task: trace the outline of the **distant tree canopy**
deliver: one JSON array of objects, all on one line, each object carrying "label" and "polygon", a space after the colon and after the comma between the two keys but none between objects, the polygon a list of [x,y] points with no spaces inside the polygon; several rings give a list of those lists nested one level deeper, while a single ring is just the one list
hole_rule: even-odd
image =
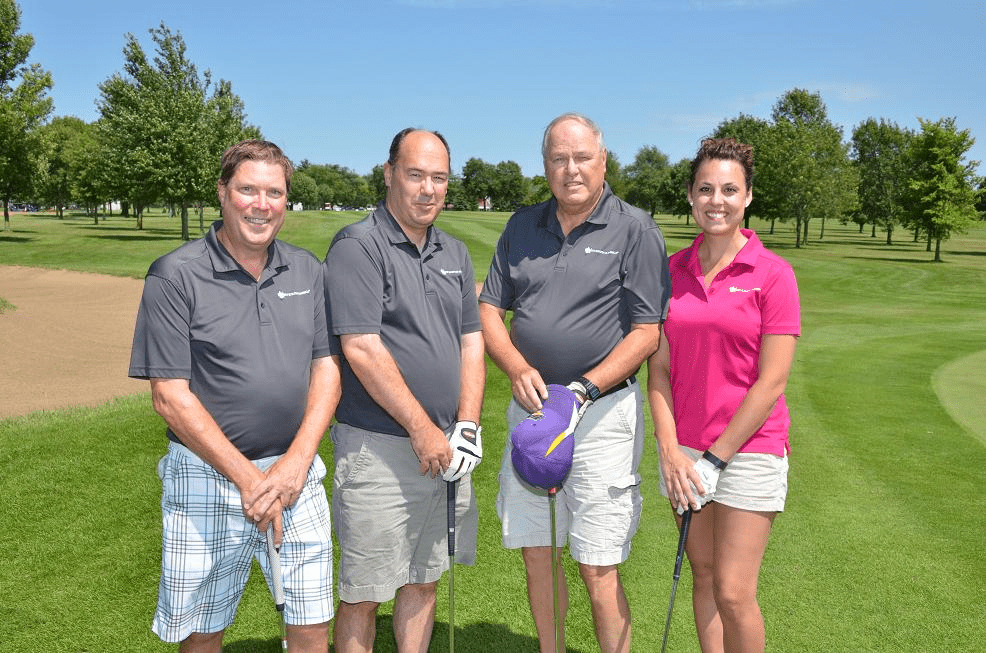
[{"label": "distant tree canopy", "polygon": [[243,103],[232,91],[230,83],[222,80],[214,86],[208,69],[201,75],[188,57],[183,37],[163,24],[149,30],[157,55],[150,61],[134,34],[125,35],[124,72],[115,74],[99,85],[99,136],[102,140],[102,165],[111,181],[103,191],[104,200],[112,196],[126,200],[135,207],[139,216],[144,206],[159,200],[181,208],[182,238],[189,239],[188,209],[191,204],[214,203],[221,155],[226,148],[244,138],[260,136],[259,130],[246,124]]},{"label": "distant tree canopy", "polygon": [[26,64],[35,40],[31,34],[19,34],[21,11],[14,0],[0,0],[0,199],[3,203],[4,229],[10,230],[9,202],[16,197],[26,197],[40,192],[47,173],[45,158],[45,143],[41,130],[52,110],[52,101],[47,94],[53,85],[51,75],[38,64]]},{"label": "distant tree canopy", "polygon": [[[108,201],[120,201],[126,216],[131,208],[141,229],[143,208],[155,203],[180,209],[182,238],[190,239],[188,207],[198,207],[202,230],[203,205],[217,205],[216,186],[222,152],[239,140],[262,137],[259,128],[247,122],[245,105],[225,79],[214,83],[209,69],[201,72],[191,60],[180,32],[173,32],[163,23],[149,30],[154,49],[150,57],[133,34],[124,35],[123,68],[98,85],[99,118],[91,124],[70,116],[52,118],[51,75],[38,64],[26,63],[35,39],[20,32],[20,10],[15,0],[0,0],[0,198],[3,202],[4,229],[10,229],[10,200],[36,200],[62,214],[66,206],[81,205],[98,221],[100,208]],[[968,130],[959,130],[954,118],[920,121],[919,133],[872,117],[856,126],[847,142],[841,127],[832,123],[821,95],[797,87],[779,97],[768,120],[744,114],[719,122],[710,136],[735,138],[754,147],[753,201],[745,216],[747,228],[753,216],[769,221],[772,232],[776,221],[795,221],[795,246],[807,245],[810,225],[820,223],[818,239],[824,238],[826,220],[835,219],[885,231],[889,245],[897,228],[911,229],[941,261],[941,242],[967,229],[986,212],[986,179],[977,175],[978,162],[965,159],[975,141]],[[651,213],[690,217],[685,191],[691,174],[689,158],[673,163],[656,145],[645,145],[625,167],[614,152],[607,152],[605,179],[617,195]],[[508,160],[493,164],[473,156],[449,181],[445,209],[510,211],[551,198],[551,190],[543,174],[525,178],[518,163]],[[296,168],[289,200],[307,209],[371,207],[387,194],[382,164],[363,175],[341,165],[303,160]]]}]

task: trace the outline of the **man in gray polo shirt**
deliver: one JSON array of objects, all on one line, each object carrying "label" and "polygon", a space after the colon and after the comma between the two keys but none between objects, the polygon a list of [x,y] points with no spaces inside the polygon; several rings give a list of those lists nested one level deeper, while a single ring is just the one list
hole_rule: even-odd
[{"label": "man in gray polo shirt", "polygon": [[[547,202],[521,209],[510,218],[499,241],[479,301],[487,352],[510,379],[513,395],[506,414],[510,431],[547,398],[547,384],[568,385],[589,404],[575,432],[573,468],[558,493],[558,537],[563,546],[566,538],[590,597],[597,639],[602,652],[630,651],[630,614],[617,565],[625,560],[638,524],[641,504],[638,468],[645,436],[641,392],[634,375],[644,360],[656,350],[670,294],[668,264],[662,233],[649,215],[615,197],[605,182],[606,156],[600,129],[589,119],[577,114],[563,114],[547,125],[542,146],[546,177],[554,197]],[[500,494],[497,503],[506,548],[522,548],[530,604],[543,653],[565,650],[563,641],[556,649],[552,602],[550,521],[546,493],[524,482],[512,467],[509,437],[502,461]],[[563,574],[558,582],[563,624],[567,603],[567,588]],[[504,323],[507,310],[513,312],[509,333]]]},{"label": "man in gray polo shirt", "polygon": [[232,622],[255,557],[269,581],[270,567],[264,544],[267,527],[272,524],[282,561],[288,643],[292,651],[326,652],[328,647],[328,621],[333,617],[331,528],[328,504],[322,481],[327,470],[316,452],[341,394],[338,353],[327,331],[321,266],[313,254],[275,239],[284,221],[292,166],[278,146],[264,141],[243,141],[225,152],[217,188],[223,216],[206,235],[154,261],[147,274],[137,319],[129,376],[150,380],[154,409],[166,420],[169,450],[157,467],[163,483],[163,545],[158,607],[152,628],[165,642],[181,642],[181,651],[221,651],[223,632]]},{"label": "man in gray polo shirt", "polygon": [[[481,455],[479,423],[485,380],[485,364],[472,265],[465,245],[432,225],[444,205],[450,171],[448,143],[436,132],[408,129],[395,135],[384,170],[387,198],[366,219],[342,229],[333,240],[324,262],[331,330],[341,340],[343,393],[332,432],[335,463],[333,518],[340,547],[339,604],[333,640],[338,653],[373,651],[378,604],[395,598],[394,631],[401,652],[428,650],[434,620],[437,583],[447,565],[446,484],[463,475],[463,455],[474,464]],[[471,565],[475,559],[478,514],[469,475],[464,475],[458,491],[456,514],[456,560]]]}]

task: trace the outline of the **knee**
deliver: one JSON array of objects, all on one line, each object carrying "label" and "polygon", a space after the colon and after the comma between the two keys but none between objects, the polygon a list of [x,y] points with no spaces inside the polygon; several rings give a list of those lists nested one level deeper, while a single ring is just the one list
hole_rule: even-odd
[{"label": "knee", "polygon": [[615,565],[607,566],[600,566],[590,565],[579,563],[579,573],[590,594],[594,594],[597,591],[603,591],[617,589],[620,585],[620,579],[618,569]]},{"label": "knee", "polygon": [[353,603],[349,603],[341,600],[338,607],[338,616],[342,616],[349,619],[375,619],[379,605],[379,603],[369,601]]},{"label": "knee", "polygon": [[737,581],[733,579],[717,579],[714,588],[715,602],[721,614],[728,616],[741,614],[751,606],[756,605],[756,583]]}]

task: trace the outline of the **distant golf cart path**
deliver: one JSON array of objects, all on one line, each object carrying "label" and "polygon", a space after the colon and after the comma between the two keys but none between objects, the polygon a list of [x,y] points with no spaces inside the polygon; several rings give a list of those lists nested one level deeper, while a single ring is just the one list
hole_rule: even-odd
[{"label": "distant golf cart path", "polygon": [[40,410],[53,410],[76,406],[94,406],[116,397],[144,392],[149,389],[147,382],[128,379],[127,372],[135,319],[143,284],[142,280],[71,271],[0,265],[0,297],[15,307],[0,314],[0,418],[23,415]]}]

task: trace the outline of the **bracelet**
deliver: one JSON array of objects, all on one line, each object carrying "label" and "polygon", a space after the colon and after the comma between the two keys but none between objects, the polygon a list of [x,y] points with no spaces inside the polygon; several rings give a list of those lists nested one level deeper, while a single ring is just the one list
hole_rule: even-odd
[{"label": "bracelet", "polygon": [[577,380],[586,390],[587,397],[592,401],[594,401],[600,397],[600,392],[597,386],[583,376],[580,376]]},{"label": "bracelet", "polygon": [[703,453],[702,457],[711,464],[717,469],[721,472],[727,467],[727,463],[716,456],[707,450]]}]

